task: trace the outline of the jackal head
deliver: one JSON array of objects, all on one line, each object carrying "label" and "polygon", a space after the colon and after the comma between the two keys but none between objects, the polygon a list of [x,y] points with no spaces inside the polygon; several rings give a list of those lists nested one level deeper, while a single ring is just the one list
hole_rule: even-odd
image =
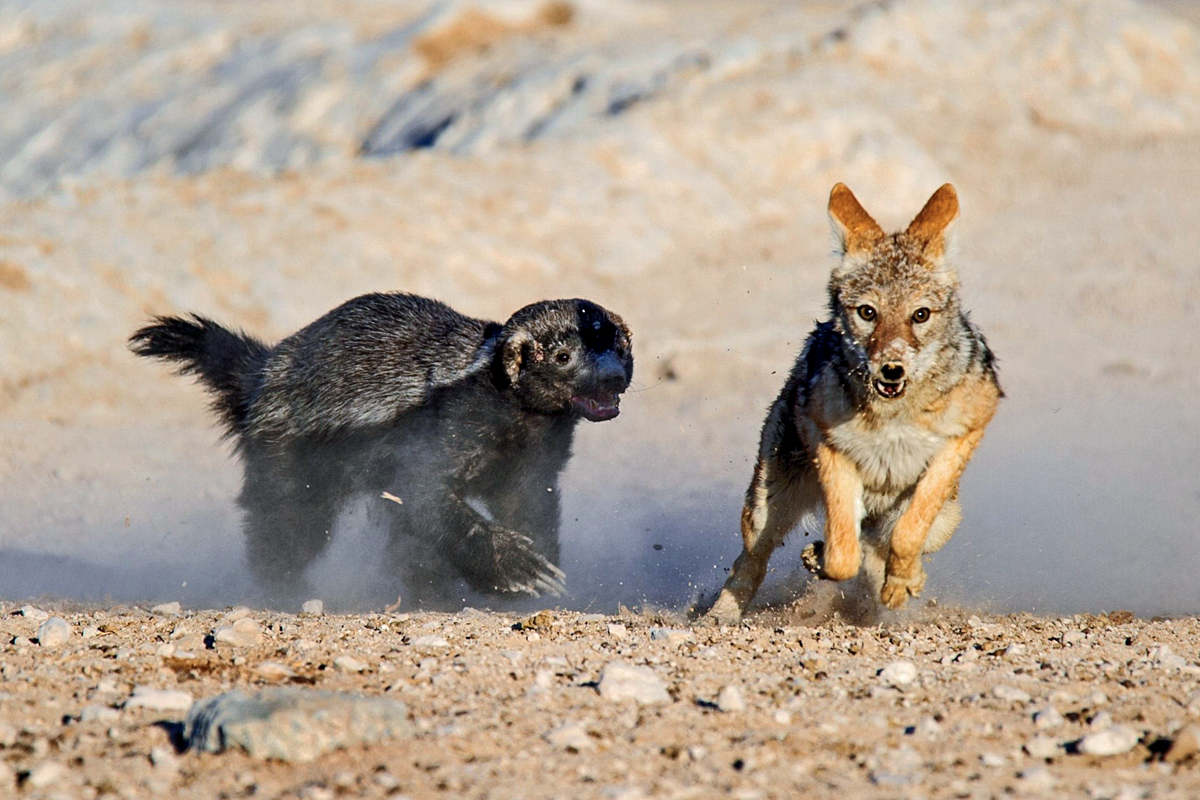
[{"label": "jackal head", "polygon": [[886,235],[844,184],[834,185],[829,199],[829,213],[840,263],[833,269],[829,285],[830,311],[857,373],[877,396],[889,401],[903,396],[908,386],[929,377],[938,363],[940,351],[951,345],[962,329],[957,275],[947,261],[950,227],[960,211],[955,190],[949,183],[938,189],[904,231]]}]

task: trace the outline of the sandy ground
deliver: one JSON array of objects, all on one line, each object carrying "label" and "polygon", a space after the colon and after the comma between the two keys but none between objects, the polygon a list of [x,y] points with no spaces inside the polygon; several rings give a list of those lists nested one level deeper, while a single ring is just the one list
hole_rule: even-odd
[{"label": "sandy ground", "polygon": [[[37,794],[230,795],[386,793],[390,774],[402,793],[420,796],[795,796],[999,796],[1188,797],[1198,792],[1194,768],[1157,763],[1162,746],[1196,711],[1199,479],[1200,241],[1200,36],[1191,4],[902,2],[877,4],[578,3],[571,23],[541,26],[537,4],[505,3],[485,43],[461,42],[455,3],[426,18],[419,3],[327,2],[296,15],[280,4],[126,2],[111,15],[68,1],[12,5],[0,29],[0,136],[0,402],[0,654],[0,761],[18,774],[49,760],[69,770]],[[353,511],[312,578],[329,609],[368,616],[298,617],[256,610],[270,643],[245,654],[196,648],[196,670],[156,652],[206,633],[223,611],[156,619],[132,607],[179,599],[190,610],[262,605],[243,562],[235,498],[241,472],[209,422],[199,390],[126,352],[124,338],[150,314],[194,309],[276,339],[355,294],[388,288],[423,293],[492,319],[542,297],[587,296],[621,313],[635,330],[636,382],[617,421],[581,428],[564,487],[564,561],[570,593],[538,640],[511,628],[520,608],[464,594],[463,605],[494,611],[433,617],[407,605],[390,615],[371,586],[372,551]],[[956,538],[930,561],[925,605],[857,629],[827,615],[828,587],[811,592],[794,546],[778,553],[762,601],[776,604],[734,631],[697,630],[688,641],[649,641],[650,625],[684,626],[686,609],[718,588],[738,548],[737,518],[762,415],[823,303],[829,265],[825,197],[842,179],[887,226],[902,226],[941,181],[954,181],[963,203],[959,265],[967,304],[999,356],[1007,397],[962,485],[966,519]],[[176,685],[200,697],[255,680],[254,664],[281,659],[325,687],[400,693],[422,728],[414,741],[347,753],[299,770],[228,757],[182,755],[172,768],[152,768],[147,754],[169,738],[143,711],[91,723],[63,722],[86,705],[119,706],[134,684]],[[432,74],[425,114],[456,113],[435,147],[383,157],[359,157],[372,120]],[[1020,750],[1035,733],[1031,713],[1052,703],[1067,719],[1046,737],[1074,743],[1101,710],[1142,737],[1132,752],[1106,759],[1063,753],[1045,764]],[[672,691],[671,705],[638,711],[602,702],[590,682],[612,659],[651,664]],[[24,599],[72,611],[73,643],[53,653],[24,642],[36,626],[14,613]],[[541,736],[568,721],[584,725],[596,749],[563,754]],[[897,660],[913,661],[921,677],[902,691],[883,688],[875,672]],[[431,626],[451,642],[449,650],[415,654],[404,639]],[[748,710],[721,714],[708,705],[723,685],[738,685]],[[415,19],[430,20],[421,42],[380,52]],[[364,675],[319,669],[344,652],[370,662]],[[998,684],[1029,693],[1023,704],[994,697]]]}]

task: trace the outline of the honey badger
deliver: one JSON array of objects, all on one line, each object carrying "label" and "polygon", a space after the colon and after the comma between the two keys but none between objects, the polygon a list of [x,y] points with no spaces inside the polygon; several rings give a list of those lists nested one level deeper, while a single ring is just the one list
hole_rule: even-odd
[{"label": "honey badger", "polygon": [[[503,324],[466,317],[438,301],[403,293],[378,293],[352,299],[273,347],[200,316],[161,317],[132,335],[130,345],[135,354],[177,363],[181,374],[195,375],[213,396],[213,408],[244,461],[244,478],[239,503],[244,510],[249,566],[276,601],[291,602],[304,597],[304,569],[326,548],[337,516],[351,498],[367,493],[378,501],[374,512],[388,528],[388,568],[430,588],[457,573],[475,590],[495,594],[561,595],[565,576],[558,567],[560,510],[558,479],[570,456],[574,428],[579,420],[602,421],[618,416],[620,397],[632,378],[631,333],[620,317],[587,300],[573,299],[538,302],[520,309]],[[401,502],[379,500],[385,491]]]}]

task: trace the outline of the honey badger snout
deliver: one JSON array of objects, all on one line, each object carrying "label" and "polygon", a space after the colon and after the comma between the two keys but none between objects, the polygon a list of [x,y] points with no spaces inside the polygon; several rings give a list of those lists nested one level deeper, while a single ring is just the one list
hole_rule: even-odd
[{"label": "honey badger snout", "polygon": [[579,392],[571,398],[572,404],[589,421],[597,422],[611,419],[619,415],[619,397],[628,387],[630,379],[628,361],[612,351],[607,351],[595,356],[589,372],[591,373]]}]

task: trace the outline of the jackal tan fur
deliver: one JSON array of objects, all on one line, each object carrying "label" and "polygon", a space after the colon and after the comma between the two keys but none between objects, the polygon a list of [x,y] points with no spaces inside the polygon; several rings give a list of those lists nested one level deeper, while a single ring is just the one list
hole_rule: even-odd
[{"label": "jackal tan fur", "polygon": [[829,213],[840,259],[828,284],[830,320],[817,324],[764,423],[758,457],[740,521],[744,548],[710,614],[723,624],[738,621],[763,580],[771,553],[805,514],[824,511],[825,541],[805,550],[804,564],[824,578],[841,581],[856,577],[864,567],[870,588],[891,609],[920,594],[925,582],[921,555],[938,550],[951,537],[962,517],[957,497],[959,480],[1002,396],[989,347],[960,305],[958,278],[949,258],[949,229],[960,211],[955,190],[949,183],[937,190],[905,231],[886,235],[845,185],[838,183],[830,194]]}]

